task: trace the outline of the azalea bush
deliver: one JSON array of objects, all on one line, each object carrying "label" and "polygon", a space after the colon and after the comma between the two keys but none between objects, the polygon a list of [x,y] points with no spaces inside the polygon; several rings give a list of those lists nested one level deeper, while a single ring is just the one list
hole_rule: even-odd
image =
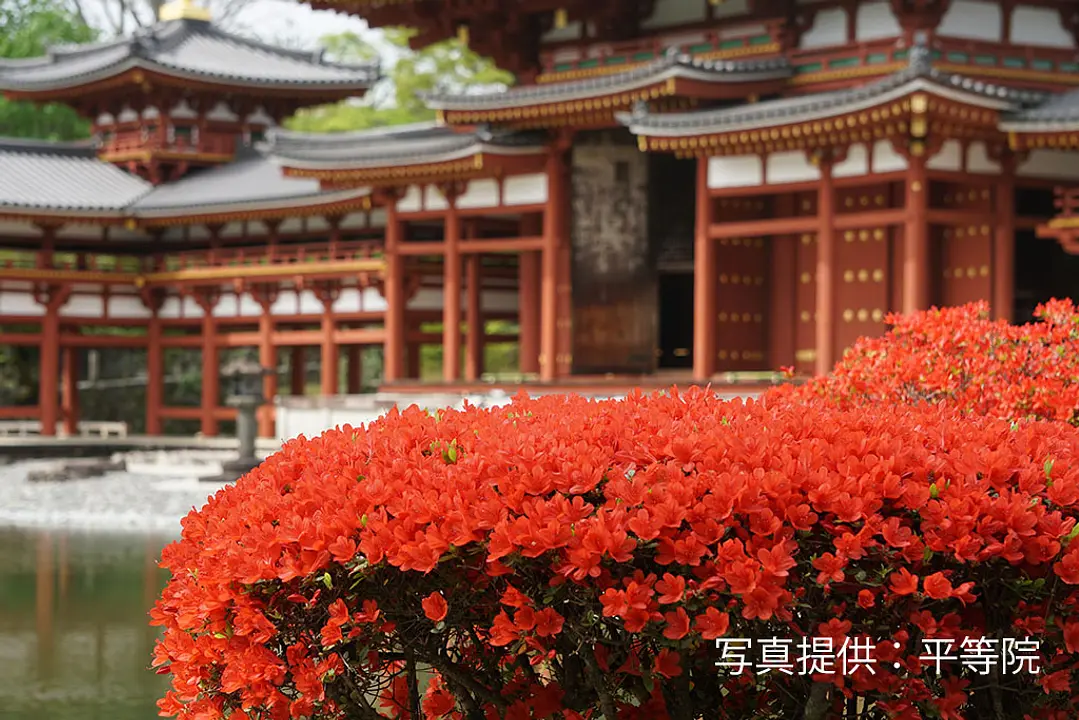
[{"label": "azalea bush", "polygon": [[990,318],[988,304],[983,302],[887,318],[893,329],[882,337],[860,339],[845,354],[832,373],[797,387],[785,387],[776,394],[790,394],[794,398],[821,397],[845,407],[879,403],[944,402],[962,412],[1017,418],[1033,417],[1079,424],[1079,313],[1070,300],[1055,300],[1036,308],[1038,322],[1017,326]]},{"label": "azalea bush", "polygon": [[[340,428],[313,439],[298,438],[183,521],[183,537],[163,553],[172,577],[151,616],[165,630],[153,663],[173,678],[161,712],[190,720],[225,718],[386,718],[684,720],[703,718],[971,718],[1074,719],[1073,684],[1079,664],[1079,432],[1064,423],[956,417],[940,407],[880,404],[849,411],[821,401],[725,402],[696,389],[601,402],[572,397],[521,398],[494,410],[393,413],[363,429]],[[731,646],[813,639],[834,662],[778,667],[739,665]],[[998,649],[1027,642],[1025,672],[998,662],[984,666],[926,660],[927,641],[954,641],[956,658],[981,637]],[[865,648],[856,666],[840,666],[838,649]]]}]

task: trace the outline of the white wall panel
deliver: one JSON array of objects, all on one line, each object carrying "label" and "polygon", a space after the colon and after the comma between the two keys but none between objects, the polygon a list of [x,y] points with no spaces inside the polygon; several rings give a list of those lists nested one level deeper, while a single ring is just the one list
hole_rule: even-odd
[{"label": "white wall panel", "polygon": [[942,145],[938,153],[926,161],[926,167],[930,169],[948,171],[958,171],[962,170],[963,150],[962,146],[958,140],[951,139],[945,141]]},{"label": "white wall panel", "polygon": [[865,41],[883,38],[896,37],[902,35],[902,30],[889,2],[878,0],[859,4],[855,19],[855,32],[857,41]]},{"label": "white wall panel", "polygon": [[388,308],[385,299],[379,291],[375,288],[365,288],[362,292],[360,300],[360,308],[362,312],[383,312]]},{"label": "white wall panel", "polygon": [[275,315],[292,315],[298,313],[298,301],[297,296],[294,290],[282,290],[271,307],[271,312]]},{"label": "white wall panel", "polygon": [[503,180],[503,202],[507,205],[522,205],[543,203],[547,201],[547,179],[544,173],[509,176]]},{"label": "white wall panel", "polygon": [[709,159],[708,172],[708,187],[713,188],[740,187],[760,185],[763,183],[763,167],[759,156],[735,156],[733,157],[713,157]]},{"label": "white wall panel", "polygon": [[802,35],[799,47],[803,49],[810,49],[824,47],[829,47],[847,44],[847,12],[841,8],[830,8],[816,12],[813,27]]},{"label": "white wall panel", "polygon": [[498,206],[498,184],[496,180],[490,179],[482,180],[474,180],[469,183],[465,192],[457,199],[458,208],[484,208]]},{"label": "white wall panel", "polygon": [[834,165],[832,171],[833,177],[852,177],[866,175],[869,170],[868,165],[869,155],[867,145],[859,144],[850,147],[846,158],[841,162]]},{"label": "white wall panel", "polygon": [[138,297],[130,296],[114,296],[109,296],[107,309],[109,318],[116,319],[133,319],[148,318],[152,317],[152,313]]},{"label": "white wall panel", "polygon": [[360,312],[362,307],[362,294],[360,289],[353,287],[341,289],[340,294],[333,304],[333,310],[337,313],[353,313]]},{"label": "white wall panel", "polygon": [[1014,10],[1011,27],[1011,43],[1071,49],[1075,47],[1075,39],[1063,26],[1059,12],[1056,8],[1019,5]]},{"label": "white wall panel", "polygon": [[1056,179],[1079,179],[1079,155],[1073,153],[1042,149],[1030,151],[1026,161],[1019,165],[1016,171],[1018,175],[1026,177],[1038,177]]},{"label": "white wall panel", "polygon": [[104,316],[104,304],[101,296],[97,295],[80,295],[72,294],[64,305],[59,309],[60,317],[100,318]]},{"label": "white wall panel", "polygon": [[769,154],[766,159],[766,169],[765,178],[769,184],[777,184],[812,181],[820,179],[820,169],[808,161],[805,153],[801,151],[791,151]]},{"label": "white wall panel", "polygon": [[907,169],[907,162],[905,158],[896,152],[889,141],[885,140],[879,140],[873,145],[872,164],[872,171],[875,173],[885,173]]},{"label": "white wall panel", "polygon": [[409,186],[404,196],[398,200],[397,209],[400,212],[416,212],[422,210],[422,203],[423,201],[421,187],[413,185]]},{"label": "white wall panel", "polygon": [[35,300],[32,294],[28,293],[16,293],[4,291],[0,293],[0,315],[12,315],[40,316],[45,314],[45,309],[39,304]]},{"label": "white wall panel", "polygon": [[981,141],[974,141],[968,146],[967,163],[967,171],[971,173],[986,174],[994,174],[999,173],[1002,169],[1000,163],[994,160],[989,157],[987,148],[985,143]]},{"label": "white wall panel", "polygon": [[1002,38],[1003,19],[1000,3],[981,0],[954,0],[937,28],[937,34],[943,36],[1000,42]]},{"label": "white wall panel", "polygon": [[687,2],[683,0],[657,0],[652,16],[643,21],[641,25],[645,28],[653,28],[688,24],[704,20],[706,16],[706,5],[701,2]]}]

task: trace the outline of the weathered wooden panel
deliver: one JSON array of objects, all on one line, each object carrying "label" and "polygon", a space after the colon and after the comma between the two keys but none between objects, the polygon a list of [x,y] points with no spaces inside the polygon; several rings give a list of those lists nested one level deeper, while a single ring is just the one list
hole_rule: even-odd
[{"label": "weathered wooden panel", "polygon": [[940,303],[945,306],[955,306],[981,300],[990,300],[992,292],[991,268],[993,239],[990,226],[986,224],[980,226],[939,228],[936,234],[940,239],[940,264],[941,272]]},{"label": "weathered wooden panel", "polygon": [[761,370],[767,367],[768,334],[765,321],[768,305],[768,287],[765,281],[769,271],[768,253],[763,237],[719,239],[716,255],[718,272],[717,297],[717,367],[718,371]]},{"label": "weathered wooden panel", "polygon": [[593,136],[574,147],[572,166],[572,217],[571,221],[573,296],[573,372],[584,374],[597,373],[648,372],[654,368],[657,331],[657,294],[655,266],[650,257],[648,226],[648,158],[629,143],[618,142],[615,135]]},{"label": "weathered wooden panel", "polygon": [[838,359],[859,337],[882,335],[886,328],[883,321],[889,309],[890,302],[888,277],[889,263],[888,231],[882,227],[842,231],[837,248],[835,347],[834,357]]}]

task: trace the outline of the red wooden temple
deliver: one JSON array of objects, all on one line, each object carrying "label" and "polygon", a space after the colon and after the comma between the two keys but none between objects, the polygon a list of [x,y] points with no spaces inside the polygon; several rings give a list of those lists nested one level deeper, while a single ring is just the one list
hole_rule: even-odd
[{"label": "red wooden temple", "polygon": [[[264,365],[320,357],[322,395],[358,392],[361,348],[382,347],[382,386],[396,391],[484,387],[484,344],[516,342],[521,385],[615,390],[641,384],[721,382],[788,365],[805,375],[826,371],[855,337],[881,333],[886,313],[986,299],[998,317],[1024,321],[1038,301],[1079,294],[1079,163],[1079,6],[1068,0],[314,0],[312,6],[359,14],[375,26],[416,26],[418,46],[457,35],[517,75],[517,85],[499,93],[427,96],[436,123],[321,136],[282,131],[277,124],[298,108],[362,94],[378,77],[378,67],[342,65],[228,35],[191,4],[168,5],[159,24],[127,40],[57,49],[37,60],[0,61],[0,90],[13,99],[66,103],[94,121],[92,145],[0,140],[0,343],[41,347],[40,402],[36,407],[0,408],[0,416],[39,419],[46,434],[80,417],[75,386],[80,350],[107,345],[146,349],[148,433],[159,433],[167,419],[195,420],[207,436],[234,412],[222,404],[218,356],[226,348],[256,348]],[[168,407],[162,394],[164,350],[198,348],[202,358],[202,406]],[[419,378],[419,347],[443,346],[441,381]],[[494,338],[484,330],[491,319],[515,329]],[[266,409],[260,432],[273,434],[273,409]],[[264,390],[278,395],[278,377],[269,376]],[[103,326],[131,329],[123,335],[102,335]],[[287,392],[304,392],[295,372]]]}]

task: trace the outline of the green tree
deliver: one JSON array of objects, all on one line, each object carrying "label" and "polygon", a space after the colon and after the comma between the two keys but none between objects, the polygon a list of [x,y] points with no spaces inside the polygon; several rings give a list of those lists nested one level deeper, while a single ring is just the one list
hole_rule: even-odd
[{"label": "green tree", "polygon": [[[43,55],[51,45],[88,42],[95,39],[96,32],[58,0],[4,0],[0,5],[0,58],[25,58]],[[61,140],[85,138],[89,135],[89,123],[66,106],[55,104],[40,106],[27,102],[15,102],[0,97],[0,135]]]},{"label": "green tree", "polygon": [[457,93],[504,86],[513,83],[513,75],[498,68],[492,61],[477,54],[456,38],[435,43],[419,51],[409,50],[409,41],[415,34],[415,30],[408,28],[388,28],[382,33],[388,49],[383,53],[374,45],[354,33],[344,33],[325,37],[322,41],[329,56],[340,62],[367,62],[381,58],[387,66],[384,78],[371,89],[362,101],[348,100],[339,103],[302,110],[284,124],[291,129],[309,132],[338,132],[432,120],[435,114],[424,104],[423,95],[427,93]]}]

